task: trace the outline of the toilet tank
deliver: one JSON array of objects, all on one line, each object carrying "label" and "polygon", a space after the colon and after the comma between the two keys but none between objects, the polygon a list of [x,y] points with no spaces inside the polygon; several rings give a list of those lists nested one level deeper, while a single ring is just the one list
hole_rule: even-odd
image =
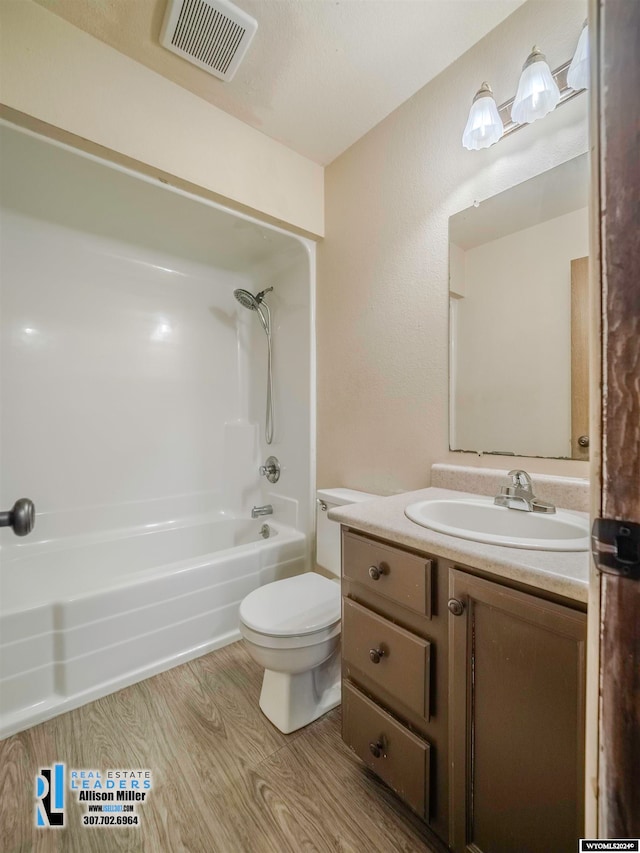
[{"label": "toilet tank", "polygon": [[371,500],[380,496],[372,494],[344,488],[337,488],[317,490],[317,510],[316,563],[321,567],[336,577],[340,578],[341,547],[340,540],[340,523],[329,520],[328,511],[333,507]]}]

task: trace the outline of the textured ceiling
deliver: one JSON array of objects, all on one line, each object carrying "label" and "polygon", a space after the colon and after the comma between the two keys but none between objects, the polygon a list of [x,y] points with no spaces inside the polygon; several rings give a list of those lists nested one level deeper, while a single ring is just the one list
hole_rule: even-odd
[{"label": "textured ceiling", "polygon": [[551,220],[588,206],[590,186],[590,169],[588,153],[584,153],[537,175],[452,216],[449,221],[449,240],[464,250],[469,249]]},{"label": "textured ceiling", "polygon": [[231,83],[220,81],[160,46],[159,36],[167,0],[36,0],[39,4],[130,57],[228,113],[320,164],[329,163],[514,11],[524,0],[323,0],[239,0],[236,4],[258,20],[258,30],[248,53]]}]

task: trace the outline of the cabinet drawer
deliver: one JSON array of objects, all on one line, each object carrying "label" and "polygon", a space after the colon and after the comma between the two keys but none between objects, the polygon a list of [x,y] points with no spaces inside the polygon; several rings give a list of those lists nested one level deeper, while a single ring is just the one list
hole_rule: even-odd
[{"label": "cabinet drawer", "polygon": [[432,561],[367,539],[352,533],[343,532],[343,572],[344,576],[426,617],[431,619],[432,605]]},{"label": "cabinet drawer", "polygon": [[378,775],[406,802],[424,819],[428,819],[430,768],[430,745],[408,730],[373,702],[348,683],[343,682],[343,709],[342,714],[343,740],[362,760],[372,770]]},{"label": "cabinet drawer", "polygon": [[394,624],[345,597],[343,601],[343,621],[342,632],[344,661],[364,674],[422,717],[429,720],[430,662],[431,643]]}]

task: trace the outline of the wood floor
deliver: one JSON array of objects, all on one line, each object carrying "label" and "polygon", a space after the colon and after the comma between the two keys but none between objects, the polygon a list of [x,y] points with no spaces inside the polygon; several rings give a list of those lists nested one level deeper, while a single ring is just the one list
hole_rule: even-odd
[{"label": "wood floor", "polygon": [[[422,825],[358,760],[340,741],[340,709],[300,731],[286,737],[273,727],[257,708],[262,673],[239,642],[125,689],[0,742],[0,851],[42,851],[184,853],[321,853],[340,851],[359,853],[433,852]],[[70,768],[149,768],[153,774],[153,790],[139,810],[140,828],[90,828],[80,825],[83,810],[73,794],[67,794],[66,828],[58,830],[34,828],[34,786],[38,771],[61,760]]]}]

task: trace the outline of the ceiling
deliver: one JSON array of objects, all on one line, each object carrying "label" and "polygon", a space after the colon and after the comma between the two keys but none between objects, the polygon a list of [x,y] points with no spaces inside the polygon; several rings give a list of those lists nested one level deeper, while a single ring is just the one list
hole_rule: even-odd
[{"label": "ceiling", "polygon": [[589,203],[590,175],[589,155],[585,153],[537,175],[451,217],[449,221],[450,241],[465,250],[499,239],[508,235],[587,207]]},{"label": "ceiling", "polygon": [[161,47],[158,40],[167,0],[36,0],[39,4],[154,71],[297,152],[323,165],[328,164],[513,12],[525,0],[237,0],[237,5],[258,20],[258,32],[233,81],[223,82]]}]

